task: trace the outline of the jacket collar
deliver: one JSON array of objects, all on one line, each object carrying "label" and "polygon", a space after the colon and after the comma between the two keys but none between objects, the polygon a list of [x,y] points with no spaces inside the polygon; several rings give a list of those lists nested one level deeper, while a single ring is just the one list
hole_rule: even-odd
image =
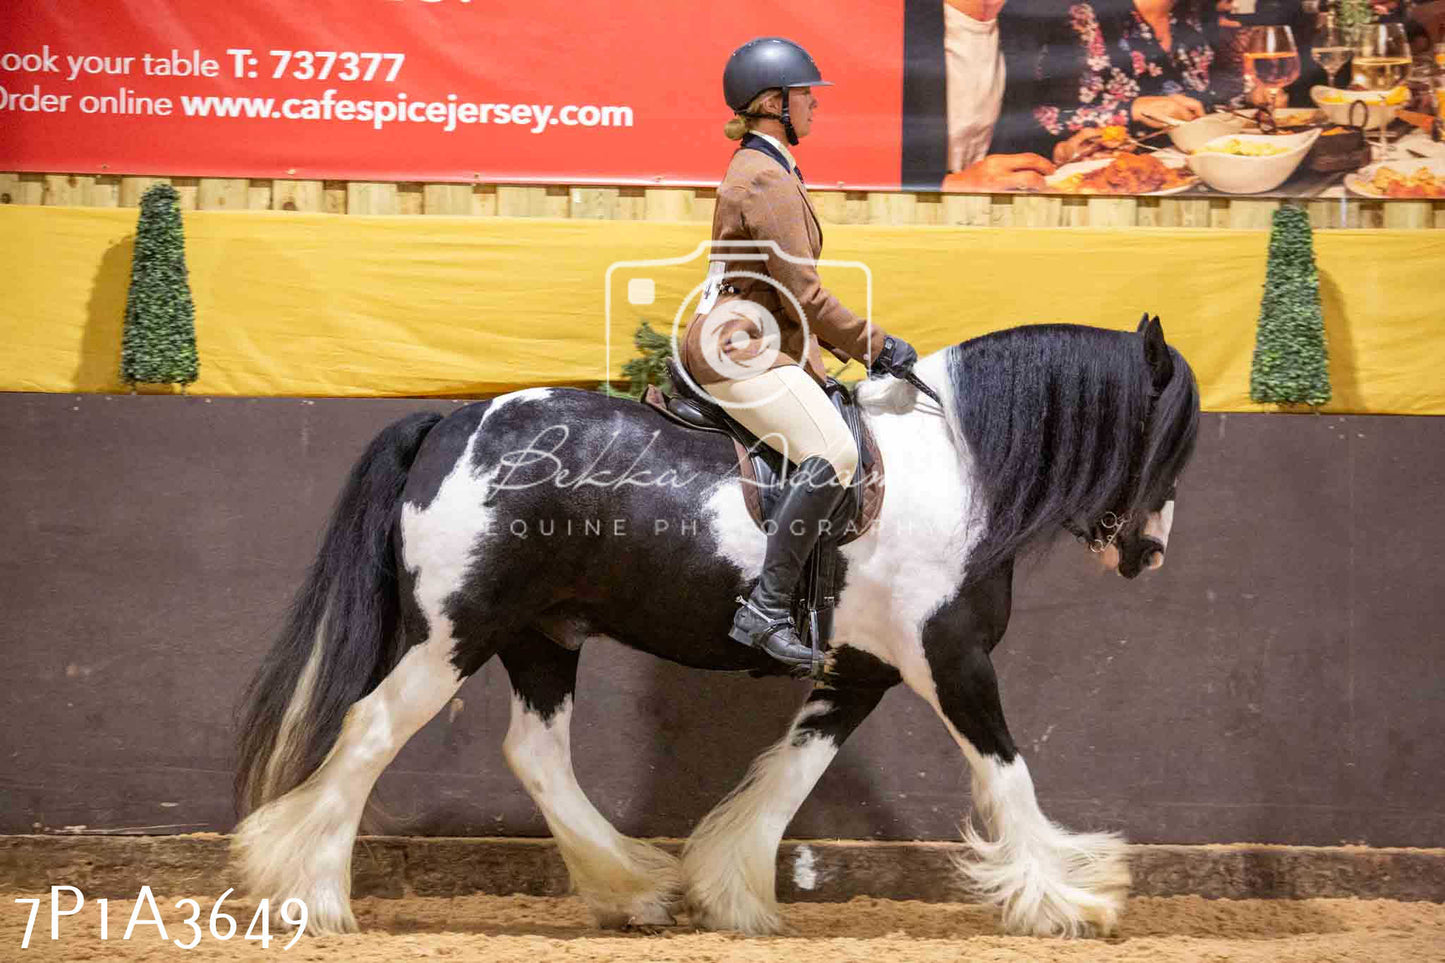
[{"label": "jacket collar", "polygon": [[752,130],[749,135],[761,139],[776,149],[783,157],[790,172],[796,171],[796,162],[787,146],[776,138],[762,131]]},{"label": "jacket collar", "polygon": [[793,179],[795,185],[801,195],[821,241],[822,235],[822,224],[815,211],[800,172],[795,165],[791,165],[774,139],[765,135],[750,131],[743,137],[739,150],[749,149],[758,151],[771,157],[792,174],[796,175]]},{"label": "jacket collar", "polygon": [[747,133],[742,139],[740,149],[751,149],[760,151],[770,156],[791,174],[795,174],[801,182],[801,174],[792,160],[791,155],[786,149],[773,138],[755,131]]}]

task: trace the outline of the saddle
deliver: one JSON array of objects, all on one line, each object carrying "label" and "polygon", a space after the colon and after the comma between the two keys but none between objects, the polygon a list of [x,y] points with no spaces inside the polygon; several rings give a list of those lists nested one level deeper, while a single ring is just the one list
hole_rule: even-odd
[{"label": "saddle", "polygon": [[[838,592],[837,549],[868,532],[881,510],[884,493],[883,461],[872,433],[849,390],[831,377],[823,389],[850,429],[859,453],[859,467],[830,519],[830,530],[820,537],[806,563],[801,581],[794,594],[793,618],[814,653],[814,675],[822,673],[822,658],[832,634],[832,618]],[[641,401],[670,420],[691,429],[717,433],[733,439],[745,502],[755,524],[762,530],[784,490],[791,466],[779,451],[762,442],[707,395],[693,388],[673,359],[667,359],[668,375],[676,394],[670,396],[649,384]]]}]

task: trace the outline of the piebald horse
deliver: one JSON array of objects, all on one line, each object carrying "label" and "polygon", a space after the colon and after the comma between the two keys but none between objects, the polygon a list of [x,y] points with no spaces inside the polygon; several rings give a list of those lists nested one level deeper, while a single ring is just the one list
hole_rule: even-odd
[{"label": "piebald horse", "polygon": [[1065,530],[1075,532],[1125,578],[1163,564],[1172,519],[1174,486],[1194,450],[1199,404],[1194,376],[1155,318],[1131,332],[1069,325],[1025,326],[966,341],[921,359],[915,371],[944,402],[941,407],[904,381],[882,377],[856,389],[887,469],[886,498],[874,528],[839,550],[843,580],[826,668],[782,739],[758,758],[743,782],[701,821],[678,857],[620,834],[586,797],[572,770],[569,730],[580,647],[602,637],[696,669],[766,673],[783,667],[726,637],[735,606],[760,571],[766,541],[746,509],[730,441],[672,423],[644,405],[578,389],[527,389],[440,415],[414,414],[382,430],[354,466],[284,629],[250,685],[240,738],[238,795],[244,816],[232,844],[246,884],[255,896],[305,899],[314,928],[351,931],[350,868],[354,839],[374,782],[405,743],[491,658],[500,657],[514,691],[504,757],[544,815],[578,891],[603,926],[655,928],[684,910],[696,926],[768,935],[783,926],[775,894],[775,854],[787,825],[844,741],[894,685],[904,684],[933,707],[972,770],[972,803],[982,828],[966,823],[962,871],[1012,933],[1073,936],[1113,930],[1130,882],[1123,841],[1113,834],[1068,832],[1041,813],[1027,766],[1006,726],[990,655],[1009,623],[1014,560]]}]

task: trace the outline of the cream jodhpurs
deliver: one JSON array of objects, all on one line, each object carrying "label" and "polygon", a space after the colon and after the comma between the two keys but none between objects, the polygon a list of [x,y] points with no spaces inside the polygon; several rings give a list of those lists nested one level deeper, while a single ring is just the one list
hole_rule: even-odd
[{"label": "cream jodhpurs", "polygon": [[721,403],[729,415],[796,465],[813,456],[823,457],[832,465],[840,483],[847,485],[856,470],[859,457],[856,445],[846,423],[818,383],[801,366],[789,365],[771,369],[748,379],[718,382],[701,387]]}]

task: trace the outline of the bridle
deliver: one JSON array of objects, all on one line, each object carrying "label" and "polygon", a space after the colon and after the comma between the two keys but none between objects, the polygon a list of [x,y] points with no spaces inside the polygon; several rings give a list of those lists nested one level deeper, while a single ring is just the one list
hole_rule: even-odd
[{"label": "bridle", "polygon": [[1094,522],[1091,531],[1087,533],[1071,521],[1066,521],[1063,526],[1094,554],[1102,554],[1109,546],[1114,544],[1121,531],[1132,519],[1131,513],[1118,514],[1112,511],[1106,511]]}]

